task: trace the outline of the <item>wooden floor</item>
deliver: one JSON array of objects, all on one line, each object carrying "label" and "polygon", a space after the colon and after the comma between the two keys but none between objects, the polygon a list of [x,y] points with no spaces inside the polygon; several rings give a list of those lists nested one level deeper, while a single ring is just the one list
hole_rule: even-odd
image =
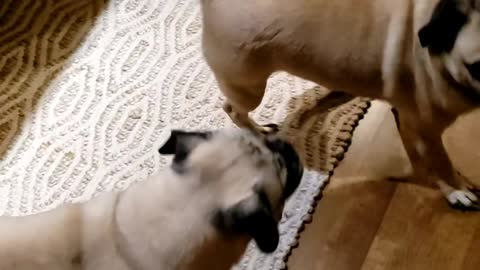
[{"label": "wooden floor", "polygon": [[[389,176],[405,176],[411,169],[387,105],[375,101],[369,112],[354,134],[353,142],[344,160],[337,169],[316,210],[312,223],[307,226],[300,239],[300,244],[289,259],[289,269],[298,270],[326,270],[385,269],[390,270],[403,269],[407,270],[422,269],[442,270],[447,269],[476,270],[480,269],[480,213],[463,213],[450,209],[438,191],[410,183],[402,183],[385,180]],[[459,170],[471,179],[480,179],[480,121],[480,111],[461,120],[444,135],[444,140],[451,157]]]}]

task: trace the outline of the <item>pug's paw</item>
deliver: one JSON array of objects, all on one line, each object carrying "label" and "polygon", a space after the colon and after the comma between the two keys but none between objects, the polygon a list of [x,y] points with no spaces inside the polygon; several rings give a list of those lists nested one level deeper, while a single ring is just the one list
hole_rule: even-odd
[{"label": "pug's paw", "polygon": [[480,205],[478,197],[472,192],[467,190],[454,190],[445,196],[448,202],[452,208],[467,211],[476,211],[480,210]]},{"label": "pug's paw", "polygon": [[266,135],[270,134],[274,134],[278,132],[279,130],[279,126],[276,124],[270,123],[272,124],[269,124],[263,125],[259,127],[261,133]]}]

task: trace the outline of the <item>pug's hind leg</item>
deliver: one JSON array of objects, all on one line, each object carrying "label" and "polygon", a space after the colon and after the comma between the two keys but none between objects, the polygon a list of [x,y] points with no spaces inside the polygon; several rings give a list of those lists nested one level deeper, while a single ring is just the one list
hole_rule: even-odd
[{"label": "pug's hind leg", "polygon": [[248,112],[242,112],[241,110],[237,110],[228,101],[224,103],[223,109],[235,124],[240,127],[255,130],[263,134],[270,134],[278,132],[278,127],[276,124],[258,125],[254,120],[249,117]]},{"label": "pug's hind leg", "polygon": [[273,124],[262,126],[258,124],[252,119],[250,118],[249,113],[259,106],[263,98],[266,85],[266,79],[249,85],[248,86],[229,82],[223,79],[217,79],[221,90],[226,97],[227,101],[224,103],[223,108],[226,113],[237,126],[244,128],[252,129],[265,134],[268,133],[273,133],[278,130],[277,126]]}]

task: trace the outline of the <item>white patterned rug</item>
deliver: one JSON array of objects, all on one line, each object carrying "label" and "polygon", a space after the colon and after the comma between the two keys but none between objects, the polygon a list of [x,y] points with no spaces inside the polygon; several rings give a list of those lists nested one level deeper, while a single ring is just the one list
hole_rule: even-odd
[{"label": "white patterned rug", "polygon": [[[222,98],[211,73],[202,58],[200,44],[201,25],[198,0],[1,0],[0,5],[0,215],[23,215],[51,209],[62,203],[82,201],[112,189],[125,189],[131,182],[140,181],[166,165],[167,160],[159,156],[157,150],[172,128],[215,129],[233,125],[221,109]],[[281,269],[297,240],[300,230],[311,217],[315,202],[335,165],[343,156],[354,128],[368,106],[368,100],[336,94],[326,96],[329,91],[280,72],[270,79],[264,103],[253,115],[261,123],[282,123],[282,129],[295,143],[309,169],[299,189],[288,203],[281,225],[281,244],[275,254],[268,256],[259,253],[252,244],[237,268],[243,269]]]}]

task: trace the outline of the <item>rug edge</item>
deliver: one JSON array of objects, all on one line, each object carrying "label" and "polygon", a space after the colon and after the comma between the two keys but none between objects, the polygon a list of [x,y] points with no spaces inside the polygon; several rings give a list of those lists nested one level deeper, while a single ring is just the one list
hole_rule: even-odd
[{"label": "rug edge", "polygon": [[334,172],[344,158],[344,157],[352,143],[353,135],[356,129],[371,107],[372,100],[368,98],[361,98],[355,106],[361,110],[357,113],[351,114],[350,119],[352,121],[344,121],[342,128],[351,128],[350,135],[349,137],[345,137],[337,136],[335,143],[342,149],[341,153],[336,155],[332,154],[330,157],[337,161],[332,163],[332,167],[328,172],[328,177],[319,190],[317,195],[313,199],[313,203],[309,206],[310,208],[307,215],[302,219],[302,225],[298,229],[296,233],[295,240],[288,248],[286,254],[283,259],[283,266],[280,270],[288,270],[288,261],[294,251],[300,244],[301,234],[305,229],[308,224],[312,223],[317,204],[323,196],[323,192],[329,183]]}]

